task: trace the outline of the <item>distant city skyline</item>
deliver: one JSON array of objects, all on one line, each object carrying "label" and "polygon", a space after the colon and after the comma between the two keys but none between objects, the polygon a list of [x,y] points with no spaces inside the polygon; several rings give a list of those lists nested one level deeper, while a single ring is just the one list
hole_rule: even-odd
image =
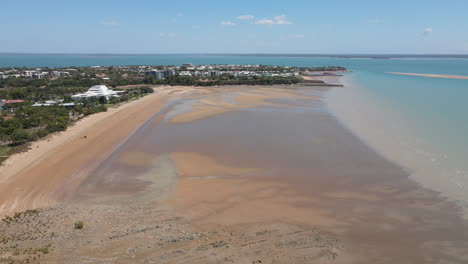
[{"label": "distant city skyline", "polygon": [[468,54],[468,18],[465,13],[468,8],[468,2],[456,0],[445,3],[438,1],[394,1],[388,2],[364,0],[352,1],[251,1],[241,0],[233,2],[215,1],[181,1],[171,2],[149,1],[89,1],[69,2],[52,0],[26,2],[8,1],[1,3],[2,15],[0,19],[3,29],[0,39],[0,53],[68,53],[135,54],[179,54],[240,53],[257,54],[272,53],[297,54]]}]

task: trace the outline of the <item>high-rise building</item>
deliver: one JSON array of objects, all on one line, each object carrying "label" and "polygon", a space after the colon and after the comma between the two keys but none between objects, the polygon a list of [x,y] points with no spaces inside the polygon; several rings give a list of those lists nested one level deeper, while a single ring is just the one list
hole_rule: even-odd
[{"label": "high-rise building", "polygon": [[175,70],[171,68],[169,68],[164,71],[165,75],[166,76],[170,76],[175,75]]},{"label": "high-rise building", "polygon": [[161,71],[154,69],[150,70],[152,71],[148,71],[144,74],[147,76],[150,76],[151,75],[157,80],[164,79],[165,75],[165,71]]}]

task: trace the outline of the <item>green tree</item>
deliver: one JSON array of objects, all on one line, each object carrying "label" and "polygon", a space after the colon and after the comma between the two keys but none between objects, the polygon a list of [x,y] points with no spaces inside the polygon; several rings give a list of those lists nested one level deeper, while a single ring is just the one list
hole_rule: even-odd
[{"label": "green tree", "polygon": [[21,129],[15,129],[12,134],[11,137],[14,143],[18,144],[25,143],[31,140],[31,135],[27,130],[23,129],[19,128]]}]

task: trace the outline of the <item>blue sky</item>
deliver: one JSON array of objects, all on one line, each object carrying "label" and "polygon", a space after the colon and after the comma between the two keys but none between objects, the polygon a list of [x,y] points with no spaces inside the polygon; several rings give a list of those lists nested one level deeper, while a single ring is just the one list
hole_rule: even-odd
[{"label": "blue sky", "polygon": [[272,0],[202,1],[160,1],[84,0],[76,1],[40,0],[0,0],[0,52],[75,53],[468,53],[468,1],[457,0],[393,1],[368,0],[340,1],[336,0],[308,1],[298,0],[280,1]]}]

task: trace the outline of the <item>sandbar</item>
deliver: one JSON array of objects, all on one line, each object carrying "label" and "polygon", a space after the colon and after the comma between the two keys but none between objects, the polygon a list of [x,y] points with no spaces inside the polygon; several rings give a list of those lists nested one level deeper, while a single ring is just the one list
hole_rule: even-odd
[{"label": "sandbar", "polygon": [[425,77],[436,78],[455,79],[468,79],[468,76],[456,75],[452,75],[434,74],[430,74],[412,73],[392,72],[388,72],[386,73],[393,74],[401,75],[416,76]]}]

